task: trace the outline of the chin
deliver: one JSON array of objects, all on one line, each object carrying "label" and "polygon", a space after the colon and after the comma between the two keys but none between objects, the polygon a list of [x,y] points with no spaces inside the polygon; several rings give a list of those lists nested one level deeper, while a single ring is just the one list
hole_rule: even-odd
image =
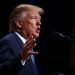
[{"label": "chin", "polygon": [[40,37],[39,36],[39,34],[33,36],[36,38]]}]

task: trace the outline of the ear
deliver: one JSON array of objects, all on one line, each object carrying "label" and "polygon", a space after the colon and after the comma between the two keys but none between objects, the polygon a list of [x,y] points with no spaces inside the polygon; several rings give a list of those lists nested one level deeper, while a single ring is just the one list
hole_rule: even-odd
[{"label": "ear", "polygon": [[21,29],[22,27],[22,21],[18,20],[15,20],[16,27]]}]

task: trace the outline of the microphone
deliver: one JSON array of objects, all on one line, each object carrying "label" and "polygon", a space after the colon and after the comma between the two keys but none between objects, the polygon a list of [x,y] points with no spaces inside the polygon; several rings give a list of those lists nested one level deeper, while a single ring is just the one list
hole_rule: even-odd
[{"label": "microphone", "polygon": [[61,33],[57,31],[53,31],[53,34],[59,37],[60,40],[60,38],[66,40],[67,40],[73,43],[75,43],[75,36],[73,35],[68,35]]},{"label": "microphone", "polygon": [[65,37],[67,36],[59,32],[56,31],[52,32],[56,35],[57,35],[63,38],[67,38]]}]

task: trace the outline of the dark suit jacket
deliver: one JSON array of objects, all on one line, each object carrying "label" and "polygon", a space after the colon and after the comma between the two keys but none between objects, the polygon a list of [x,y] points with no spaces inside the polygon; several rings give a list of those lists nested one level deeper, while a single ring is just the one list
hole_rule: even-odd
[{"label": "dark suit jacket", "polygon": [[23,66],[21,62],[21,58],[20,54],[23,46],[23,44],[19,37],[13,32],[11,33],[10,33],[0,40],[0,75],[38,75],[38,74],[37,70],[32,61],[31,58],[27,60],[24,66]]}]

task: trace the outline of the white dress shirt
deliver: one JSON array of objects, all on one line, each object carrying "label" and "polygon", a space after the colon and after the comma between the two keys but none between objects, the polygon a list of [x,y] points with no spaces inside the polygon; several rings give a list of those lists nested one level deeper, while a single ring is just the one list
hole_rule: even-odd
[{"label": "white dress shirt", "polygon": [[[21,39],[24,44],[25,44],[27,40],[21,36],[18,32],[15,32],[17,36]],[[34,56],[32,55],[31,54],[31,58],[34,64],[35,64]],[[25,65],[26,60],[21,60],[22,65]]]}]

